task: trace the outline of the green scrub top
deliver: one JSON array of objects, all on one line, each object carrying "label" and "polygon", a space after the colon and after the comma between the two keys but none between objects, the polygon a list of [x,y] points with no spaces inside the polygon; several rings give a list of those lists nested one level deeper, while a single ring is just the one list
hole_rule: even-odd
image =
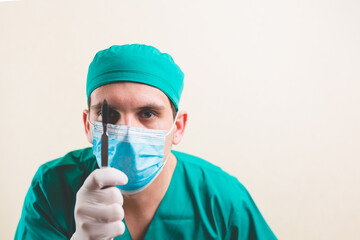
[{"label": "green scrub top", "polygon": [[[145,236],[144,240],[157,239],[252,239],[277,239],[274,235],[262,216],[245,187],[235,178],[226,173],[219,168],[199,158],[180,152],[172,151],[177,159],[177,164],[168,189],[157,210],[150,224]],[[20,221],[14,239],[34,240],[47,239],[70,239],[75,231],[74,209],[77,192],[89,174],[98,167],[91,148],[88,148],[71,152],[63,157],[47,163],[41,166],[35,175],[25,199]],[[117,236],[114,240],[130,240],[131,236],[127,228],[122,236]]]}]

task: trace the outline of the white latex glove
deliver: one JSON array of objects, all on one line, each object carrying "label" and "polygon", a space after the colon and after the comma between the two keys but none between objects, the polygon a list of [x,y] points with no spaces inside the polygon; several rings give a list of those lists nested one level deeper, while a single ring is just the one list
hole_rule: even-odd
[{"label": "white latex glove", "polygon": [[122,220],[124,218],[123,199],[121,192],[115,185],[125,185],[128,180],[127,176],[122,172],[114,168],[105,167],[96,170],[91,173],[77,193],[74,216],[75,214],[76,231],[71,239],[82,240],[90,240],[95,239],[108,240],[123,234],[125,230],[125,226]]}]

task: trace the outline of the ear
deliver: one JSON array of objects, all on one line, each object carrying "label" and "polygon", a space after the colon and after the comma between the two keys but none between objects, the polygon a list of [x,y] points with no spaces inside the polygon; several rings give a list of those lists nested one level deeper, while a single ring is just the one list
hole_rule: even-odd
[{"label": "ear", "polygon": [[90,128],[90,124],[88,120],[89,119],[88,117],[89,113],[88,109],[85,109],[83,112],[83,121],[86,135],[89,142],[90,143],[92,143],[92,136]]},{"label": "ear", "polygon": [[174,134],[173,142],[171,142],[175,145],[179,144],[184,134],[187,121],[187,119],[188,115],[186,111],[182,110],[183,111],[179,111],[177,119],[175,123],[176,129],[175,133]]}]

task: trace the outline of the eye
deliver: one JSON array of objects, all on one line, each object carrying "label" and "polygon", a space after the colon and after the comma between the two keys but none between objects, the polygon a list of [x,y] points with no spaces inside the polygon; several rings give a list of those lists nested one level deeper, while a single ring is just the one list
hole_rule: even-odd
[{"label": "eye", "polygon": [[109,122],[111,124],[115,124],[119,121],[120,117],[120,113],[112,109],[109,109],[108,123]]},{"label": "eye", "polygon": [[150,111],[144,111],[140,113],[140,117],[143,118],[147,119],[151,119],[157,116],[156,115],[156,114]]},{"label": "eye", "polygon": [[102,117],[101,112],[97,112],[99,113],[96,113],[95,117],[95,121],[100,122],[102,122]]},{"label": "eye", "polygon": [[[112,109],[109,109],[108,116],[108,123],[112,124],[116,124],[119,121],[120,117],[120,113]],[[98,114],[97,113],[96,121],[101,122],[102,122],[102,113],[100,110]]]}]

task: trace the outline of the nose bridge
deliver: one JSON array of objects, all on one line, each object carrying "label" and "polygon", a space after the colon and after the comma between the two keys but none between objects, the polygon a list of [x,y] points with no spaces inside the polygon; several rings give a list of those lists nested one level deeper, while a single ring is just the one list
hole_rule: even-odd
[{"label": "nose bridge", "polygon": [[132,113],[128,112],[123,112],[125,113],[122,113],[120,118],[120,122],[119,124],[121,125],[132,126],[132,125],[134,122],[134,117]]},{"label": "nose bridge", "polygon": [[128,126],[132,126],[131,125],[133,121],[133,119],[132,114],[131,114],[128,113],[124,115],[124,124]]}]

